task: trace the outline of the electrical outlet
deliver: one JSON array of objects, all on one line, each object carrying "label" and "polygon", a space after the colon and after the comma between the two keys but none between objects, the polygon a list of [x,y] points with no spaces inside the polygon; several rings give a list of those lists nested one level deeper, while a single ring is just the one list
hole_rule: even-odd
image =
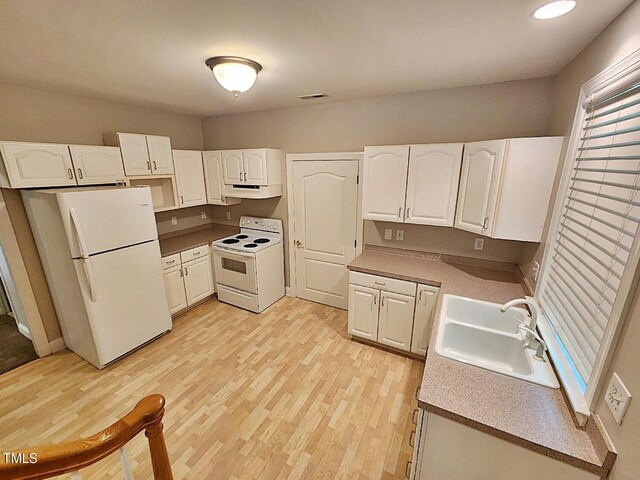
[{"label": "electrical outlet", "polygon": [[392,229],[385,229],[384,234],[384,239],[387,240],[392,240],[392,236],[393,232]]},{"label": "electrical outlet", "polygon": [[206,219],[207,217],[206,211],[202,211],[200,212],[201,216],[201,219]]},{"label": "electrical outlet", "polygon": [[538,261],[534,261],[532,266],[531,269],[533,273],[533,278],[534,282],[537,282],[540,271],[540,265]]},{"label": "electrical outlet", "polygon": [[397,230],[396,233],[396,240],[399,241],[403,241],[404,237],[404,230]]},{"label": "electrical outlet", "polygon": [[481,251],[484,249],[484,241],[486,241],[482,238],[476,238],[474,244],[474,250]]},{"label": "electrical outlet", "polygon": [[174,226],[178,225],[178,223],[177,216],[172,216],[171,219],[171,225]]},{"label": "electrical outlet", "polygon": [[632,396],[621,380],[617,373],[614,373],[605,392],[605,400],[617,423],[621,424]]},{"label": "electrical outlet", "polygon": [[232,216],[230,211],[227,211],[226,214],[226,218],[227,220],[231,220]]}]

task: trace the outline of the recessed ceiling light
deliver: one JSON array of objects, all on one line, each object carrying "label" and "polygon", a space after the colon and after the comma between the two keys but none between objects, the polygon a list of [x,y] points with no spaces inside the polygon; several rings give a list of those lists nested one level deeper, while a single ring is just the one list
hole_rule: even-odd
[{"label": "recessed ceiling light", "polygon": [[568,13],[576,7],[576,1],[570,0],[560,0],[558,1],[554,1],[538,8],[534,11],[533,16],[537,19],[549,19],[558,17],[564,15]]}]

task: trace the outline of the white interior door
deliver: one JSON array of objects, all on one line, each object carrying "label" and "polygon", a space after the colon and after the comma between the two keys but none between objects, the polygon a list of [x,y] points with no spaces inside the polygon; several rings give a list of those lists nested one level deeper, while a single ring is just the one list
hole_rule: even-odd
[{"label": "white interior door", "polygon": [[432,145],[411,145],[410,152],[407,186],[406,205],[406,223],[448,226],[453,226],[462,158],[463,144],[434,144]]},{"label": "white interior door", "polygon": [[297,296],[310,300],[344,309],[348,304],[348,273],[345,266],[355,258],[356,245],[357,187],[358,161],[298,161],[293,163],[294,190],[293,194],[296,266],[295,276]]},{"label": "white interior door", "polygon": [[72,145],[69,147],[76,173],[77,181],[79,185],[111,184],[120,181],[124,181],[124,173],[121,153],[119,147],[103,146]]},{"label": "white interior door", "polygon": [[459,193],[458,206],[456,214],[455,227],[465,230],[485,235],[490,235],[493,221],[493,213],[495,205],[500,171],[506,143],[505,139],[492,141],[478,142],[466,144],[463,161]]},{"label": "white interior door", "polygon": [[202,153],[199,151],[185,150],[173,150],[176,181],[180,204],[180,207],[186,207],[207,204],[204,176]]},{"label": "white interior door", "polygon": [[170,138],[163,136],[147,135],[146,138],[151,166],[153,174],[158,174],[169,175],[174,173],[174,168],[172,152]]},{"label": "white interior door", "polygon": [[405,203],[408,160],[409,162],[409,146],[403,146],[365,147],[365,152],[363,170],[363,194],[362,203],[363,219],[397,222],[403,222],[405,214]]}]

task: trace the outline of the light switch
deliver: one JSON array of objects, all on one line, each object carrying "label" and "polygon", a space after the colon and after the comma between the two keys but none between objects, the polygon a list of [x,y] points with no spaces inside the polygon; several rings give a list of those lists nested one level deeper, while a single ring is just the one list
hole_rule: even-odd
[{"label": "light switch", "polygon": [[392,240],[392,236],[393,232],[392,229],[385,229],[384,234],[384,239],[387,240]]},{"label": "light switch", "polygon": [[226,213],[226,218],[227,220],[231,220],[231,213],[232,212],[228,211]]},{"label": "light switch", "polygon": [[614,373],[605,392],[605,400],[615,419],[618,424],[621,424],[632,396],[621,380],[617,373]]},{"label": "light switch", "polygon": [[396,240],[399,241],[403,241],[404,237],[404,230],[397,230],[396,233]]},{"label": "light switch", "polygon": [[202,210],[204,211],[201,211],[201,219],[206,219],[207,217],[206,211]]},{"label": "light switch", "polygon": [[178,223],[177,216],[172,216],[171,219],[171,224],[172,226],[176,226]]},{"label": "light switch", "polygon": [[482,238],[476,238],[474,244],[474,250],[482,251],[484,247],[484,239]]}]

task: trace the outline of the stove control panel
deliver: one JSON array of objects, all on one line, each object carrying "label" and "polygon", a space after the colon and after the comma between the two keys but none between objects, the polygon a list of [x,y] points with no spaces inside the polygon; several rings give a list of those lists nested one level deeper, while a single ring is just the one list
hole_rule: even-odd
[{"label": "stove control panel", "polygon": [[248,228],[268,232],[283,234],[282,221],[279,219],[265,218],[242,216],[240,220],[240,228]]}]

